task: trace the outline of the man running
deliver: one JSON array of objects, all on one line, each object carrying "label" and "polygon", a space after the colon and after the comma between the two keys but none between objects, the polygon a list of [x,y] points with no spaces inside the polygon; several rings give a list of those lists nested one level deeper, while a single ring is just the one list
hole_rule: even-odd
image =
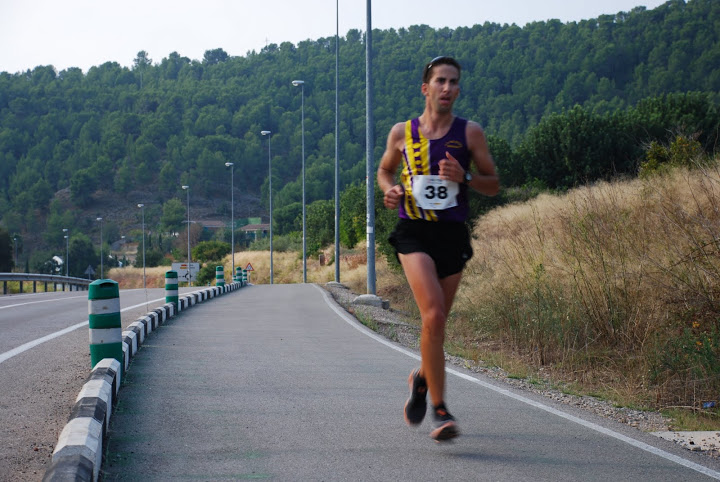
[{"label": "man running", "polygon": [[[419,309],[422,323],[420,346],[421,366],[409,375],[410,396],[404,407],[405,420],[410,425],[419,425],[426,415],[426,394],[429,390],[433,409],[434,425],[430,436],[437,441],[449,440],[459,435],[457,424],[445,405],[445,361],[443,348],[446,322],[466,263],[472,256],[469,231],[465,223],[469,209],[467,192],[468,186],[489,197],[498,193],[499,180],[482,128],[476,123],[453,115],[453,105],[459,94],[460,64],[452,57],[440,56],[424,66],[421,91],[425,98],[425,109],[420,117],[396,124],[391,129],[377,175],[379,188],[384,192],[384,206],[399,210],[399,220],[389,239],[395,249]],[[395,180],[400,164],[402,168],[399,184]]]}]

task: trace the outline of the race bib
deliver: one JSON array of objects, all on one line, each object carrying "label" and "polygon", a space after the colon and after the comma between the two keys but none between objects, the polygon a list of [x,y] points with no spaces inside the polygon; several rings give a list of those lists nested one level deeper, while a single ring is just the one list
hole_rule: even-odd
[{"label": "race bib", "polygon": [[430,210],[443,210],[457,206],[457,196],[459,192],[458,183],[441,179],[439,175],[422,175],[413,177],[412,193],[417,206],[423,209]]}]

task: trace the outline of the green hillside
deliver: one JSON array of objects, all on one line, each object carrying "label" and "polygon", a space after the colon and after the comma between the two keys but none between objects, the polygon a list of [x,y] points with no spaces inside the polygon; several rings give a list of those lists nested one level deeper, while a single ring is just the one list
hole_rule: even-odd
[{"label": "green hillside", "polygon": [[[235,163],[235,216],[266,216],[268,203],[268,145],[260,130],[272,130],[271,147],[273,198],[278,234],[296,232],[301,196],[300,90],[290,84],[293,79],[305,80],[306,195],[321,223],[333,222],[326,207],[333,194],[335,145],[335,38],[301,42],[273,44],[243,57],[229,57],[222,48],[207,51],[202,60],[192,60],[175,53],[157,61],[147,52],[139,52],[131,69],[109,62],[83,72],[76,67],[58,72],[51,66],[39,66],[20,73],[0,73],[0,227],[21,239],[20,265],[35,252],[63,250],[63,227],[99,240],[98,216],[105,218],[105,241],[111,243],[141,228],[137,203],[146,203],[146,225],[157,235],[181,232],[186,197],[181,185],[191,185],[191,215],[198,220],[229,220],[229,174],[224,162]],[[680,132],[708,151],[715,149],[720,121],[717,96],[720,91],[720,3],[712,0],[673,0],[653,10],[641,8],[577,22],[534,22],[523,27],[487,23],[470,27],[435,29],[425,26],[373,31],[375,148],[373,163],[379,160],[390,125],[421,113],[420,77],[423,64],[440,53],[456,57],[463,64],[462,93],[455,112],[480,122],[485,128],[502,177],[504,192],[494,203],[508,202],[521,187],[564,189],[598,179],[636,174],[651,141],[668,144]],[[340,39],[340,178],[342,191],[365,180],[365,46],[363,33],[353,29]],[[489,207],[487,200],[475,199],[476,215]]]}]

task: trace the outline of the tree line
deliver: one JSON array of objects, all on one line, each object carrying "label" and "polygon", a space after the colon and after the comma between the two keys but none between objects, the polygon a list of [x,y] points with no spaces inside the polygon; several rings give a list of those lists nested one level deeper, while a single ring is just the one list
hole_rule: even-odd
[{"label": "tree line", "polygon": [[[50,65],[15,73],[0,72],[0,223],[8,233],[19,233],[34,250],[63,248],[62,227],[77,226],[97,239],[97,225],[81,218],[102,193],[149,192],[148,224],[158,231],[179,232],[183,217],[176,214],[184,208],[182,185],[192,183],[193,196],[218,200],[217,214],[227,214],[227,162],[235,163],[237,199],[244,216],[267,215],[270,164],[278,234],[297,233],[301,207],[301,93],[290,81],[304,79],[306,197],[315,233],[326,233],[332,222],[335,150],[335,37],[272,45],[232,58],[222,48],[206,51],[202,60],[192,60],[175,52],[155,63],[146,51],[139,52],[131,68],[110,61],[84,72],[74,67],[59,72]],[[497,203],[513,201],[518,192],[529,187],[559,189],[618,175],[636,175],[651,142],[668,143],[681,131],[707,151],[714,149],[720,123],[717,110],[720,87],[720,46],[715,28],[720,20],[720,3],[712,0],[672,0],[650,11],[643,7],[576,22],[545,21],[520,26],[489,23],[467,27],[434,29],[424,25],[373,31],[375,122],[373,162],[377,163],[384,148],[384,137],[394,123],[420,114],[423,104],[420,88],[422,66],[439,54],[455,56],[464,66],[456,112],[483,124],[501,175],[503,195],[494,200],[474,199],[475,215]],[[364,199],[355,197],[365,179],[365,38],[363,32],[351,30],[340,39],[339,142],[340,187],[348,201],[341,226],[354,226]],[[138,229],[139,216],[129,200],[127,219],[116,221],[115,238],[126,225]],[[344,244],[360,237],[343,231]],[[273,132],[269,140],[259,134],[263,129]],[[315,245],[326,240],[318,234]]]}]

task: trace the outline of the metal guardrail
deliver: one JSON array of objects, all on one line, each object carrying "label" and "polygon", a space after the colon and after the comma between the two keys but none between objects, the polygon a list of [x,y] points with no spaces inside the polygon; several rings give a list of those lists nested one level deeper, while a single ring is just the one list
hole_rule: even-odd
[{"label": "metal guardrail", "polygon": [[82,290],[86,290],[92,280],[81,278],[44,274],[22,273],[0,273],[0,280],[3,284],[3,295],[8,293],[7,285],[8,281],[20,283],[20,292],[24,292],[23,288],[23,284],[27,282],[32,282],[33,286],[33,293],[37,292],[37,282],[44,283],[44,288],[47,293],[48,284],[52,284],[55,292],[59,284],[64,292],[67,285],[71,292],[75,286],[75,291]]}]

